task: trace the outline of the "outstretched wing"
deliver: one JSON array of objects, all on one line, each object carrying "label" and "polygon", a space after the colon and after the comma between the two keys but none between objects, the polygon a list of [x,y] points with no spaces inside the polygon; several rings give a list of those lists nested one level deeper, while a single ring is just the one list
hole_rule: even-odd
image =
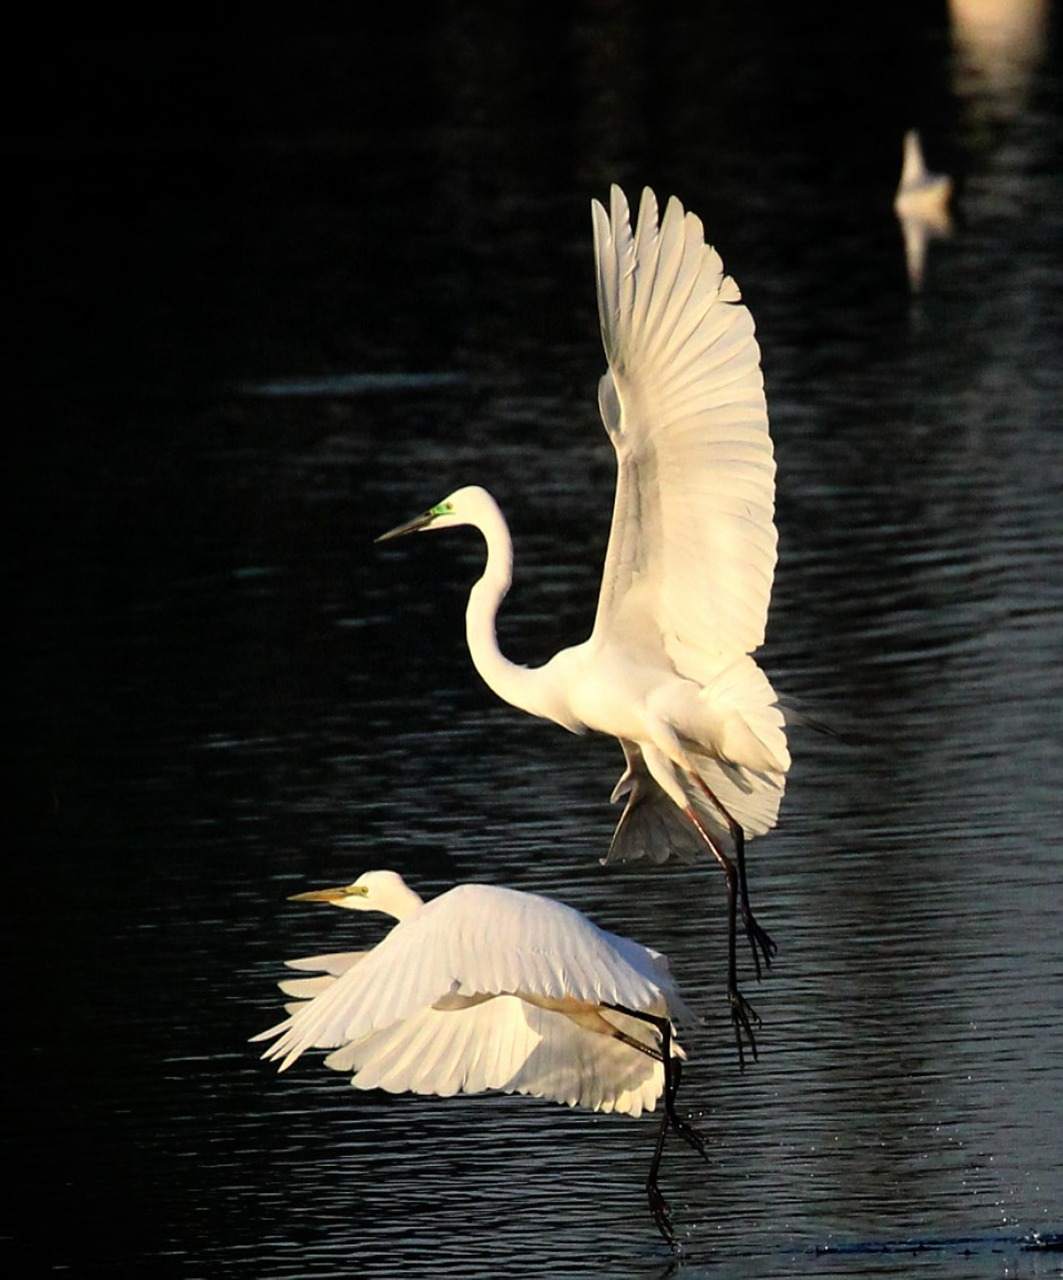
[{"label": "outstretched wing", "polygon": [[618,455],[618,480],[610,538],[592,640],[661,645],[680,672],[696,666],[702,677],[737,654],[751,652],[763,642],[778,540],[773,520],[775,468],[753,320],[715,250],[705,243],[701,221],[671,198],[661,221],[653,192],[644,190],[634,233],[625,195],[614,185],[609,216],[596,200],[592,205],[600,321],[608,368],[598,391],[602,418]]},{"label": "outstretched wing", "polygon": [[[652,1054],[657,1044],[655,1033],[646,1034],[646,1025],[613,1013],[611,1018],[631,1040],[613,1038],[569,1015],[529,1004],[517,996],[503,995],[476,1000],[456,996],[439,1007],[425,1007],[406,1020],[333,1051],[325,1060],[330,1068],[351,1074],[355,1088],[448,1096],[496,1090],[551,1099],[564,1104],[636,1115],[654,1108],[663,1087],[663,1067]],[[647,1053],[637,1050],[630,1040],[647,1044]],[[679,1056],[685,1056],[677,1044],[672,1047]]]},{"label": "outstretched wing", "polygon": [[442,894],[396,925],[373,950],[342,969],[343,959],[324,968],[337,975],[332,982],[300,987],[300,979],[284,984],[289,994],[314,996],[283,1021],[252,1039],[275,1039],[263,1056],[289,1067],[308,1047],[336,1048],[399,1024],[425,1008],[451,998],[517,994],[553,1001],[573,1000],[582,1004],[616,1004],[635,1009],[653,1008],[660,1000],[678,1004],[678,996],[656,952],[600,929],[582,914],[558,901],[493,885],[464,884]]}]

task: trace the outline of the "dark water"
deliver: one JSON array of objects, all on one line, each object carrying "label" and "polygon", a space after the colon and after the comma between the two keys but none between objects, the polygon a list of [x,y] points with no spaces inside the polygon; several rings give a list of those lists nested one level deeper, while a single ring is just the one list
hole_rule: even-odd
[{"label": "dark water", "polygon": [[[641,1192],[654,1122],[585,1115],[528,1099],[362,1097],[310,1058],[279,1079],[245,1041],[276,1018],[279,961],[376,937],[377,923],[286,903],[286,894],[392,865],[429,894],[468,878],[551,892],[669,955],[704,1022],[688,1030],[684,1100],[711,1138],[711,1160],[670,1150],[664,1173],[691,1275],[1060,1275],[1060,1254],[1026,1247],[1063,1230],[1063,880],[1059,844],[1063,774],[1063,187],[1058,22],[1046,11],[1034,48],[1003,63],[960,43],[943,6],[916,4],[830,22],[805,5],[786,18],[746,5],[640,7],[602,2],[550,13],[443,5],[423,24],[399,14],[371,33],[266,31],[167,42],[54,39],[33,73],[37,113],[14,140],[19,249],[31,284],[18,317],[31,349],[8,383],[8,589],[15,645],[8,894],[7,1210],[2,1249],[34,1270],[179,1275],[663,1275],[669,1265]],[[701,215],[757,317],[779,464],[780,564],[764,661],[776,683],[844,737],[794,734],[794,769],[778,830],[751,847],[754,898],[781,951],[756,996],[761,1060],[740,1075],[724,1010],[722,886],[709,868],[602,869],[620,753],[510,712],[481,688],[465,654],[460,615],[482,552],[470,533],[375,548],[371,537],[467,481],[488,484],[511,517],[518,577],[500,625],[505,649],[533,663],[588,632],[609,515],[613,462],[593,404],[600,369],[587,204],[614,180],[678,194]],[[905,127],[958,183],[954,234],[930,245],[925,291],[911,298],[891,203]]]}]

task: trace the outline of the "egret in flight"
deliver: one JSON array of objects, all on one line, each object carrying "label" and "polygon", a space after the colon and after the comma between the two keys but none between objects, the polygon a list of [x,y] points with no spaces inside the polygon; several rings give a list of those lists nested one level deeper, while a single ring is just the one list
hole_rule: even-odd
[{"label": "egret in flight", "polygon": [[687,1014],[664,955],[601,929],[575,909],[547,897],[484,884],[463,884],[426,903],[393,871],[369,871],[348,886],[294,895],[294,901],[319,901],[354,910],[383,912],[400,922],[370,951],[322,955],[288,962],[289,967],[316,975],[283,981],[280,988],[294,999],[287,1019],[252,1039],[274,1041],[262,1056],[288,1068],[307,1048],[329,1048],[326,1066],[352,1074],[353,1087],[446,1096],[490,1090],[531,1095],[602,1111],[638,1115],[654,1110],[663,1093],[663,1112],[647,1181],[650,1208],[660,1233],[675,1247],[669,1209],[657,1183],[666,1136],[670,1129],[704,1156],[704,1138],[675,1112],[683,1051],[674,1038],[673,1017]]},{"label": "egret in flight", "polygon": [[714,248],[706,244],[701,221],[671,198],[661,219],[654,194],[645,189],[634,232],[625,195],[614,185],[609,213],[595,200],[592,205],[599,319],[608,367],[597,388],[600,412],[617,457],[618,473],[612,524],[591,637],[534,669],[515,664],[499,652],[496,613],[511,584],[513,552],[507,524],[493,497],[481,487],[461,487],[421,515],[378,539],[469,524],[481,531],[487,546],[486,571],[470,591],[465,630],[474,665],[491,690],[513,705],[576,732],[595,731],[619,738],[627,764],[612,797],[627,800],[605,861],[711,851],[726,875],[729,923],[728,990],[740,1061],[744,1033],[755,1056],[754,1011],[737,989],[735,904],[739,902],[758,977],[776,948],[749,908],[744,841],[775,826],[790,763],[784,718],[769,680],[750,654],[762,644],[776,559],[773,453],[753,320]]}]

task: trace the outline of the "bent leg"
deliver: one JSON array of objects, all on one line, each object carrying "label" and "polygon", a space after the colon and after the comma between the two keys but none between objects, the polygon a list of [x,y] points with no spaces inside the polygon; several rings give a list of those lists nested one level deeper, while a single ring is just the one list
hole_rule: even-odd
[{"label": "bent leg", "polygon": [[673,1249],[679,1251],[673,1228],[670,1209],[659,1187],[659,1172],[668,1130],[672,1130],[703,1157],[707,1159],[705,1138],[694,1127],[679,1117],[675,1109],[675,1102],[681,1080],[681,1058],[672,1055],[672,1030],[669,1018],[661,1017],[617,1004],[608,1004],[602,1007],[610,1008],[655,1027],[661,1038],[660,1051],[632,1042],[644,1052],[662,1062],[664,1075],[664,1107],[646,1183],[650,1211],[661,1234]]}]

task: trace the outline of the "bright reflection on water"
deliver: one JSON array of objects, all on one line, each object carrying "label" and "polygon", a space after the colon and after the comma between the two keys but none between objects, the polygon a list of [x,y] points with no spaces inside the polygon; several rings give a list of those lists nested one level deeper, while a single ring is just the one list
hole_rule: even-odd
[{"label": "bright reflection on water", "polygon": [[[484,74],[475,31],[445,28],[433,80],[443,104],[421,105],[356,145],[373,197],[353,199],[305,177],[344,171],[335,155],[250,161],[221,204],[152,204],[167,296],[142,283],[102,318],[48,312],[54,363],[34,371],[35,432],[26,438],[10,502],[18,521],[16,738],[27,835],[15,845],[15,901],[14,1246],[38,1263],[158,1275],[663,1275],[671,1264],[644,1207],[654,1121],[591,1116],[523,1098],[419,1099],[356,1094],[311,1056],[279,1078],[246,1039],[276,1019],[281,959],[375,940],[383,923],[287,903],[285,895],[391,864],[429,895],[466,878],[549,892],[669,955],[703,1022],[688,1029],[683,1101],[711,1136],[710,1162],[671,1146],[662,1173],[692,1275],[1059,1275],[1058,1255],[1022,1250],[1031,1234],[1063,1231],[1058,1103],[1063,1089],[1063,903],[1058,850],[1063,753],[1060,366],[1063,283],[1059,84],[1029,70],[998,103],[965,54],[949,109],[929,103],[924,139],[959,170],[960,220],[952,240],[931,246],[924,296],[911,302],[890,203],[905,111],[885,93],[862,152],[848,133],[854,186],[845,192],[789,45],[801,32],[754,33],[733,16],[701,47],[743,50],[722,86],[750,106],[731,131],[674,39],[657,56],[677,61],[665,119],[638,124],[630,91],[661,72],[620,15],[600,41],[591,19],[573,24],[570,52],[589,114],[542,143],[520,113],[538,108]],[[779,463],[781,556],[765,663],[777,683],[838,736],[795,731],[793,769],[779,830],[750,848],[754,902],[781,949],[768,979],[743,982],[763,1019],[759,1062],[740,1075],[724,1004],[723,888],[711,867],[602,870],[620,750],[518,716],[482,690],[465,655],[461,614],[482,550],[467,532],[375,548],[371,537],[466,481],[491,486],[512,518],[518,577],[500,625],[505,649],[534,663],[588,631],[611,503],[613,462],[595,415],[596,339],[587,200],[617,176],[632,190],[647,176],[700,212],[757,314]],[[104,225],[68,229],[45,298],[108,295],[90,252]],[[215,234],[245,247],[212,292],[183,280],[185,262],[211,263]],[[809,76],[842,75],[830,41],[807,50]]]}]

